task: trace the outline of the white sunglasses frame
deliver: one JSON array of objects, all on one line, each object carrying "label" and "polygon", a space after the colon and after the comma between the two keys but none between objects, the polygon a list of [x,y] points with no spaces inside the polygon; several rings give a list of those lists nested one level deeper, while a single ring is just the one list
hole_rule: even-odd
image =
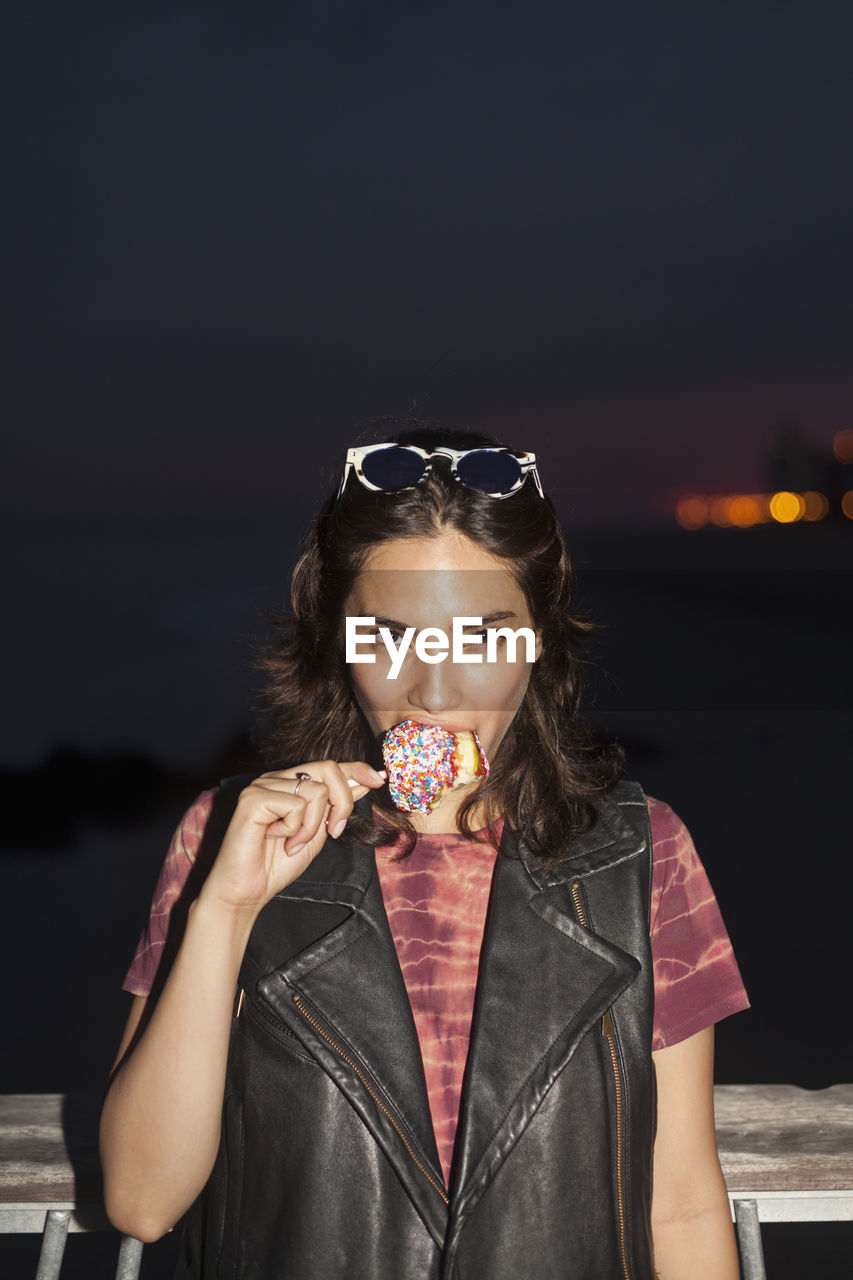
[{"label": "white sunglasses frame", "polygon": [[[381,442],[374,444],[350,448],[347,453],[344,471],[336,501],[342,497],[350,473],[354,472],[360,483],[367,489],[374,492],[400,492],[414,488],[424,480],[430,471],[433,458],[442,457],[449,461],[452,474],[457,483],[465,484],[457,472],[457,462],[474,452],[508,453],[518,461],[521,470],[517,483],[505,493],[490,493],[475,486],[465,486],[497,499],[504,499],[517,492],[531,474],[541,499],[545,496],[538,473],[535,453],[519,452],[503,446],[475,446],[460,451],[441,446],[429,452],[417,446],[395,442]],[[361,465],[365,457],[374,452],[388,448],[403,448],[420,456],[425,464],[424,472],[415,484],[385,489],[370,482],[365,476]]]}]

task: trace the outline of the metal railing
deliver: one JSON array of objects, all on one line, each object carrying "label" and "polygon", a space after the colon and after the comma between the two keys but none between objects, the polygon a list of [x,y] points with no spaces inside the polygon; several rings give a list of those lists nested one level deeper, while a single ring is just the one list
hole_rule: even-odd
[{"label": "metal railing", "polygon": [[788,1085],[732,1085],[715,1087],[715,1112],[718,1147],[737,1229],[743,1280],[765,1280],[766,1273],[761,1240],[761,1223],[853,1221],[853,1084],[839,1084],[823,1090],[810,1091]]},{"label": "metal railing", "polygon": [[[853,1083],[812,1092],[788,1085],[750,1085],[716,1086],[715,1099],[718,1144],[737,1231],[743,1280],[766,1280],[760,1224],[775,1222],[853,1221]],[[58,1280],[68,1232],[110,1229],[102,1206],[97,1153],[98,1099],[47,1095],[0,1095],[0,1233],[41,1232],[42,1244],[35,1280]],[[142,1243],[124,1236],[117,1245],[116,1280],[137,1280],[142,1256]]]}]

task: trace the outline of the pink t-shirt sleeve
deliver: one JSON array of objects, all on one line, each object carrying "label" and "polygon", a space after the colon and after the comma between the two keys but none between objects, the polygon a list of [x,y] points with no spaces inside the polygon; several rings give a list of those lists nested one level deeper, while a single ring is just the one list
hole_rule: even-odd
[{"label": "pink t-shirt sleeve", "polygon": [[651,905],[651,943],[654,971],[655,1002],[653,1051],[670,1046],[750,1005],[716,899],[687,828],[667,804],[648,796],[648,807],[654,848]]},{"label": "pink t-shirt sleeve", "polygon": [[188,810],[179,824],[172,839],[156,885],[148,921],[139,941],[134,958],[122,985],[124,990],[136,995],[147,996],[151,993],[168,932],[171,909],[179,897],[195,862],[216,793],[215,788],[202,793]]}]

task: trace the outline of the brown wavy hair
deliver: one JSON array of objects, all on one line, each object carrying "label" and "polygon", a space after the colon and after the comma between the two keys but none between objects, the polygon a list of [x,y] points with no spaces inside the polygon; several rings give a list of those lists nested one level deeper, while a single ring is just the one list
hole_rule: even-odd
[{"label": "brown wavy hair", "polygon": [[[343,651],[343,604],[373,547],[395,539],[435,536],[445,530],[458,531],[506,562],[525,597],[542,644],[522,704],[498,746],[488,778],[459,810],[459,830],[471,837],[469,818],[482,802],[489,827],[500,817],[549,864],[564,856],[573,840],[594,822],[593,802],[614,786],[624,768],[621,749],[597,742],[578,714],[583,684],[582,646],[593,624],[571,612],[575,574],[551,499],[541,499],[530,476],[516,493],[499,500],[458,483],[439,458],[424,481],[408,490],[369,492],[352,474],[339,501],[330,494],[306,538],[291,580],[292,614],[275,620],[279,635],[262,655],[272,727],[271,746],[275,759],[288,766],[314,759],[364,760],[381,767],[379,745],[353,694]],[[377,420],[370,431],[374,438],[433,449],[439,445],[460,449],[499,443],[488,436],[413,420]],[[405,857],[414,847],[416,830],[383,789],[370,797],[386,822],[376,821],[365,804],[352,814],[345,837],[371,846],[388,843],[388,821],[402,830],[401,853]]]}]

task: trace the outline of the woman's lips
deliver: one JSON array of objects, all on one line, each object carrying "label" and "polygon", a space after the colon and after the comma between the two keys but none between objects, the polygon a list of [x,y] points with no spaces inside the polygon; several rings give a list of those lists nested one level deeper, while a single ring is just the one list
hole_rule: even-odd
[{"label": "woman's lips", "polygon": [[410,723],[421,725],[430,728],[437,728],[450,733],[478,732],[476,726],[469,722],[465,723],[456,721],[430,720],[421,716],[405,715],[399,720],[392,721],[388,726],[377,731],[376,737],[381,740],[392,729],[401,724]]},{"label": "woman's lips", "polygon": [[442,720],[428,720],[418,717],[409,716],[405,718],[414,723],[424,725],[428,727],[436,727],[448,732],[454,733],[467,732],[476,732],[473,725],[454,722],[450,722]]}]

